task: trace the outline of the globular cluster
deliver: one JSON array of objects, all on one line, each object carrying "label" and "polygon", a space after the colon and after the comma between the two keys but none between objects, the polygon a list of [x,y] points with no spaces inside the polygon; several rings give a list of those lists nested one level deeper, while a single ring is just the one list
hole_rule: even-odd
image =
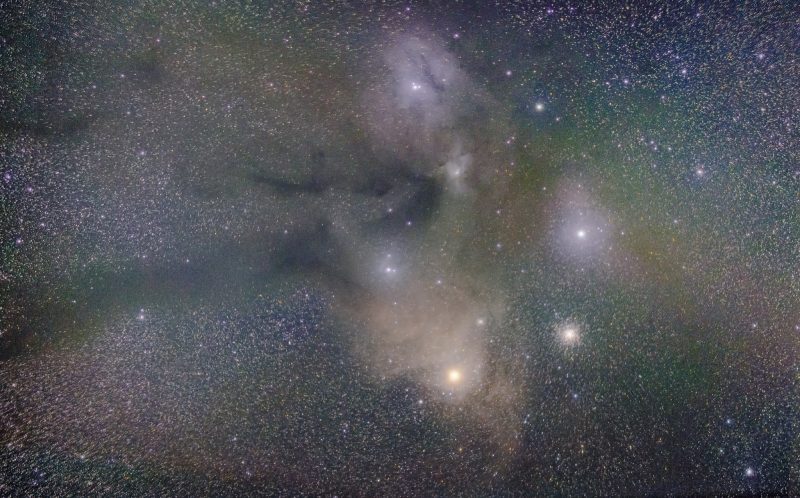
[{"label": "globular cluster", "polygon": [[800,487],[800,7],[796,2],[564,1],[430,2],[205,2],[148,0],[141,2],[14,2],[0,7],[0,494],[14,496],[220,496],[233,495],[430,496],[797,495]]}]

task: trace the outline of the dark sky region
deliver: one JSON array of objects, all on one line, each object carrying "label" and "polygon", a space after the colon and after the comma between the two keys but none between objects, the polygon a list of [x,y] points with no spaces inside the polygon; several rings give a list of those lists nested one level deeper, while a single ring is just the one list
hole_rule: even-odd
[{"label": "dark sky region", "polygon": [[635,1],[511,2],[29,1],[0,2],[0,488],[2,496],[431,496],[798,495],[800,483],[800,6],[795,1],[663,2]]}]

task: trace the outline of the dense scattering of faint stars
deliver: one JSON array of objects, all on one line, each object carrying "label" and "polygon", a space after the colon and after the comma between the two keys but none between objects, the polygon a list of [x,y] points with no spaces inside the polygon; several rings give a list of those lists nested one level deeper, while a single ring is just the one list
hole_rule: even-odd
[{"label": "dense scattering of faint stars", "polygon": [[211,496],[242,495],[435,496],[800,495],[800,3],[789,1],[740,2],[636,1],[538,2],[204,2],[149,0],[141,2],[15,2],[0,10],[0,496]]}]

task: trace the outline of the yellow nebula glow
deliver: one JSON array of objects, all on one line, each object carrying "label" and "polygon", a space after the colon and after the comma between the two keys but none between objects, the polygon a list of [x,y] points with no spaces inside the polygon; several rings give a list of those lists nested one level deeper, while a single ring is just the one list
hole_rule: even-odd
[{"label": "yellow nebula glow", "polygon": [[453,383],[457,383],[462,379],[462,375],[460,371],[457,369],[450,369],[448,372],[448,378],[449,382]]}]

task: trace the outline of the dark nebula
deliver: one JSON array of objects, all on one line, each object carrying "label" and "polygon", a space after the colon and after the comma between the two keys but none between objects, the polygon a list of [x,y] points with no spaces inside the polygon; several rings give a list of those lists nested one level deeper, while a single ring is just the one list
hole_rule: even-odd
[{"label": "dark nebula", "polygon": [[0,3],[0,496],[217,496],[244,495],[407,496],[505,496],[800,495],[800,3],[795,1],[731,2],[576,1],[572,2],[102,1],[27,1]]}]

